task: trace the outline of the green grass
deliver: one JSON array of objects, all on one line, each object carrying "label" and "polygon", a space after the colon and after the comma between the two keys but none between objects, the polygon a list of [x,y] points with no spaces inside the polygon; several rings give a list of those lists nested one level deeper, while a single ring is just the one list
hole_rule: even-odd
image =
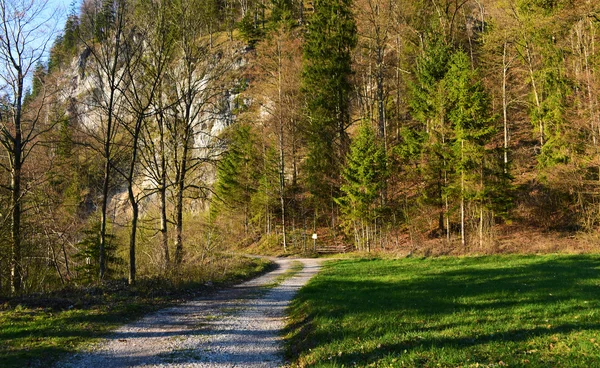
[{"label": "green grass", "polygon": [[[109,283],[101,287],[95,287],[64,292],[58,296],[27,298],[20,300],[10,300],[0,306],[0,364],[1,368],[48,366],[67,353],[72,353],[96,341],[101,337],[121,325],[139,318],[145,314],[189,299],[208,291],[207,287],[189,284],[174,288],[156,280],[140,280],[137,286],[132,288],[118,283]],[[232,269],[215,280],[215,286],[224,286],[250,278],[271,268],[270,262],[258,259],[240,259]],[[20,301],[15,307],[11,305]]]},{"label": "green grass", "polygon": [[527,367],[600,367],[600,256],[550,256],[513,256],[388,260],[346,260],[326,264],[322,272],[300,291],[291,308],[291,319],[286,333],[288,358],[297,366],[339,367],[364,366],[389,367],[496,367],[500,366]]}]

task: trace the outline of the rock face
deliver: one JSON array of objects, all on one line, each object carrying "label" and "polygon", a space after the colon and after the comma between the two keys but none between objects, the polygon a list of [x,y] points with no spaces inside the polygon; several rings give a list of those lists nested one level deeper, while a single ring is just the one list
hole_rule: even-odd
[{"label": "rock face", "polygon": [[[193,147],[192,152],[193,159],[206,159],[217,156],[224,148],[218,138],[224,129],[236,121],[236,113],[240,108],[240,95],[243,83],[235,76],[240,75],[246,64],[245,54],[247,50],[240,47],[232,50],[228,57],[219,54],[210,59],[203,60],[205,64],[194,74],[192,82],[196,91],[192,112]],[[91,49],[86,46],[57,79],[66,88],[61,88],[62,94],[59,98],[65,105],[69,105],[69,113],[75,117],[80,129],[90,135],[102,136],[107,114],[106,104],[109,93],[108,79],[100,70]],[[128,218],[129,214],[126,187],[123,183],[113,191],[109,207],[112,217]],[[119,124],[127,120],[127,100],[121,91],[124,86],[115,91],[114,97]],[[136,192],[141,193],[155,187],[155,180],[140,171],[138,175]],[[201,180],[206,184],[211,184],[215,178],[214,168],[206,168],[196,180]],[[153,205],[155,194],[143,199],[140,208],[142,214]],[[175,81],[170,88],[179,89],[187,87],[183,82]],[[177,77],[178,62],[171,69],[173,79]],[[248,104],[249,100],[242,103]]]}]

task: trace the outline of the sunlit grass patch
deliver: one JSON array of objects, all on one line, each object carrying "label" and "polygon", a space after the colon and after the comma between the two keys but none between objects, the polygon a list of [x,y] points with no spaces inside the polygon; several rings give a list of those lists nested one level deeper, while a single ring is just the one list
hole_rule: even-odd
[{"label": "sunlit grass patch", "polygon": [[288,332],[288,355],[295,364],[301,366],[374,366],[387,367],[528,366],[537,367],[564,366],[599,367],[600,345],[600,257],[596,256],[511,256],[386,260],[347,260],[331,263],[300,292],[291,309],[292,317]]}]

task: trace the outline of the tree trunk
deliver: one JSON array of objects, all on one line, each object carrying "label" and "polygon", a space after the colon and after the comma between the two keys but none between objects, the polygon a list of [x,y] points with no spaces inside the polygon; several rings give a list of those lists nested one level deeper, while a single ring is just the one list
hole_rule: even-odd
[{"label": "tree trunk", "polygon": [[21,214],[22,210],[21,199],[21,174],[23,154],[22,129],[21,123],[22,111],[23,88],[24,77],[20,65],[17,69],[17,94],[15,98],[16,104],[16,108],[14,120],[15,128],[15,134],[13,142],[11,181],[11,239],[12,243],[11,256],[11,275],[10,279],[11,287],[11,292],[18,295],[22,289],[22,280],[23,274],[22,270],[21,227]]},{"label": "tree trunk", "polygon": [[161,161],[161,173],[159,193],[160,199],[160,221],[161,243],[163,258],[163,273],[168,271],[170,264],[170,259],[168,243],[168,232],[167,209],[166,210],[167,202],[167,176],[166,157],[165,150],[163,118],[161,113],[159,125],[160,133],[160,143]]},{"label": "tree trunk", "polygon": [[[294,129],[293,127],[291,140],[292,144],[292,148],[291,146],[292,152],[292,188],[295,188],[297,185],[298,169],[297,160],[298,162],[297,153],[297,144],[296,140],[295,127]],[[295,126],[295,122],[291,123]]]},{"label": "tree trunk", "polygon": [[377,49],[377,75],[376,79],[377,87],[378,120],[378,134],[380,138],[384,140],[384,147],[387,153],[386,130],[384,90],[383,59],[384,50],[384,46],[380,45]]},{"label": "tree trunk", "polygon": [[507,42],[504,42],[503,49],[503,71],[502,90],[503,112],[504,143],[504,165],[503,169],[505,174],[508,173],[508,122],[507,111],[508,107],[507,100],[507,78],[508,66],[506,58],[507,48]]},{"label": "tree trunk", "polygon": [[139,136],[143,120],[140,116],[136,122],[132,143],[132,153],[128,175],[127,182],[128,197],[132,210],[132,215],[129,248],[129,276],[128,280],[130,286],[135,283],[136,275],[136,240],[137,226],[139,214],[139,206],[133,189],[134,181],[135,169],[137,161],[139,138]]},{"label": "tree trunk", "polygon": [[[121,53],[115,52],[112,63],[110,73],[108,76],[110,80],[110,86],[109,99],[107,107],[107,126],[103,144],[104,164],[104,177],[102,191],[102,207],[100,231],[99,258],[99,276],[100,280],[104,279],[106,271],[106,232],[108,219],[107,216],[109,193],[111,161],[111,150],[114,126],[113,116],[115,105],[115,95],[117,87],[115,81],[117,70],[117,59]],[[117,51],[121,43],[117,42]]]},{"label": "tree trunk", "polygon": [[[177,183],[176,204],[176,218],[175,225],[176,229],[175,250],[174,261],[176,265],[180,265],[182,261],[183,253],[183,195],[185,187],[184,181],[185,171],[182,171],[179,176],[179,179]],[[187,162],[186,158],[184,157],[183,162]],[[182,164],[182,169],[185,165],[187,164]]]},{"label": "tree trunk", "polygon": [[132,214],[130,238],[129,255],[129,274],[128,281],[129,285],[135,284],[136,278],[136,242],[137,226],[139,214],[139,206],[135,199],[131,190],[129,192],[129,196],[132,206]]},{"label": "tree trunk", "polygon": [[110,173],[110,155],[108,147],[105,150],[106,157],[105,155],[104,171],[105,170],[102,190],[101,211],[100,237],[99,246],[99,275],[100,281],[104,279],[106,271],[106,258],[105,254],[106,242],[107,213],[109,191]]},{"label": "tree trunk", "polygon": [[484,243],[484,213],[483,206],[481,203],[480,210],[480,215],[479,234],[479,243],[480,249],[483,249]]},{"label": "tree trunk", "polygon": [[20,294],[22,287],[22,278],[21,247],[21,168],[20,139],[19,142],[15,142],[14,162],[11,177],[11,238],[12,242],[11,261],[11,276],[10,280],[11,284],[11,292],[14,294]]},{"label": "tree trunk", "polygon": [[437,189],[439,193],[440,205],[439,211],[438,228],[440,232],[444,232],[444,222],[445,212],[444,201],[444,197],[442,189],[442,176],[441,178],[442,173],[440,171],[437,184]]},{"label": "tree trunk", "polygon": [[280,161],[280,197],[282,229],[283,245],[284,252],[287,252],[286,216],[285,195],[285,163],[284,140],[284,128],[283,107],[282,84],[282,73],[281,48],[278,42],[278,87],[279,109],[279,139]]},{"label": "tree trunk", "polygon": [[[175,229],[175,247],[174,262],[177,266],[181,264],[183,257],[183,214],[185,183],[186,176],[188,169],[188,158],[193,131],[193,127],[192,106],[194,102],[191,89],[185,94],[185,112],[184,119],[185,127],[183,141],[183,150],[180,164],[176,174],[176,203],[175,210],[176,214]],[[192,84],[193,73],[190,72],[187,76],[188,83],[188,87],[191,88]],[[193,70],[192,61],[188,60],[188,70]]]},{"label": "tree trunk", "polygon": [[[383,60],[384,54],[384,46],[379,45],[377,49],[377,92],[378,114],[378,134],[383,143],[384,151],[387,157],[388,148],[387,145],[387,125],[385,113],[384,72]],[[387,201],[387,183],[385,178],[382,179],[381,200],[382,207],[386,205]],[[387,167],[387,160],[386,165]]]},{"label": "tree trunk", "polygon": [[[466,247],[465,230],[465,203],[464,196],[465,180],[464,167],[461,171],[461,202],[460,206],[461,216],[461,244],[464,249]],[[461,140],[461,161],[465,162],[464,161],[464,140]]]}]

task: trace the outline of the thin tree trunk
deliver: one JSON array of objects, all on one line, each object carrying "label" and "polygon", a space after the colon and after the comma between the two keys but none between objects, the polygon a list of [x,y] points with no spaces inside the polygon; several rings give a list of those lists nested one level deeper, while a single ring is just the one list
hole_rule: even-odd
[{"label": "thin tree trunk", "polygon": [[11,291],[14,295],[20,293],[22,289],[22,279],[23,275],[21,259],[21,213],[22,209],[21,202],[21,180],[22,158],[22,130],[21,123],[23,90],[23,76],[21,68],[17,68],[18,75],[17,83],[16,110],[14,119],[15,129],[15,134],[13,144],[11,179],[11,238],[12,242],[11,261]]},{"label": "thin tree trunk", "polygon": [[107,107],[107,123],[106,132],[103,150],[104,158],[104,177],[102,191],[102,206],[99,246],[99,275],[100,281],[104,279],[106,271],[106,236],[108,217],[107,211],[108,207],[111,163],[111,150],[114,126],[113,116],[115,105],[116,82],[117,66],[117,61],[120,54],[119,49],[120,46],[119,37],[117,37],[117,43],[115,47],[117,51],[113,57],[110,73],[108,77],[110,81],[110,86],[109,99]]},{"label": "thin tree trunk", "polygon": [[292,122],[292,123],[294,127],[292,130],[292,150],[292,188],[295,188],[297,185],[298,170],[297,161],[297,147],[295,127],[295,122]]},{"label": "thin tree trunk", "polygon": [[[22,287],[22,281],[21,244],[21,157],[20,138],[14,144],[15,149],[14,156],[14,161],[11,176],[11,238],[12,242],[11,261],[11,292],[14,294],[20,294]],[[20,130],[16,135],[20,137]]]},{"label": "thin tree trunk", "polygon": [[132,152],[129,170],[127,180],[128,197],[132,210],[131,228],[129,246],[129,274],[128,281],[129,285],[133,285],[135,283],[136,275],[136,242],[137,226],[139,214],[139,205],[133,189],[134,181],[135,169],[137,162],[139,140],[139,136],[143,120],[140,116],[136,122],[134,128],[134,133],[132,143]]},{"label": "thin tree trunk", "polygon": [[[387,125],[385,113],[384,72],[383,60],[384,54],[384,46],[379,45],[377,49],[377,91],[378,113],[378,132],[379,136],[383,141],[384,151],[387,157],[388,148],[387,145]],[[385,177],[382,181],[381,198],[382,206],[385,206],[387,202],[387,183]]]},{"label": "thin tree trunk", "polygon": [[503,49],[503,71],[502,90],[503,112],[504,143],[504,164],[503,168],[505,174],[508,173],[508,116],[507,91],[507,80],[508,64],[506,59],[507,47],[507,42],[504,42]]},{"label": "thin tree trunk", "polygon": [[370,232],[370,228],[368,224],[364,227],[366,227],[366,236],[367,252],[370,253],[371,251],[371,245]]},{"label": "thin tree trunk", "polygon": [[444,228],[445,209],[444,204],[444,197],[442,189],[442,180],[446,181],[444,180],[446,179],[442,179],[442,174],[440,171],[438,178],[437,185],[437,189],[439,192],[439,196],[440,202],[439,211],[438,228],[441,233],[443,233],[445,229]]},{"label": "thin tree trunk", "polygon": [[281,48],[278,42],[278,87],[279,109],[279,139],[280,161],[280,197],[282,229],[283,245],[284,252],[287,252],[286,216],[285,195],[285,163],[284,140],[284,131],[283,108],[282,85],[282,73]]},{"label": "thin tree trunk", "polygon": [[376,79],[377,87],[378,120],[378,134],[380,138],[384,140],[384,147],[387,153],[386,134],[386,130],[384,90],[383,60],[383,55],[384,53],[383,46],[379,46],[377,49],[377,75]]},{"label": "thin tree trunk", "polygon": [[129,255],[129,274],[128,281],[129,285],[135,284],[136,278],[136,242],[137,226],[139,214],[139,206],[136,200],[132,190],[129,190],[129,198],[131,202],[132,208],[132,214],[130,238]]},{"label": "thin tree trunk", "polygon": [[183,140],[183,149],[180,163],[176,175],[176,201],[175,210],[176,214],[175,229],[175,247],[174,262],[177,266],[181,264],[183,257],[183,213],[185,184],[186,176],[188,169],[188,156],[193,132],[192,125],[192,106],[194,102],[191,89],[193,76],[193,73],[188,71],[193,70],[193,62],[187,59],[187,68],[188,72],[187,79],[187,85],[190,90],[186,91],[185,97],[185,113],[183,122],[185,124]]},{"label": "thin tree trunk", "polygon": [[[175,209],[176,213],[175,230],[175,250],[174,261],[176,265],[180,265],[182,261],[183,255],[183,195],[185,187],[184,177],[186,172],[182,169],[178,176],[180,177],[177,183],[176,194],[176,204]],[[185,166],[187,161],[185,155],[182,159],[182,168]],[[186,151],[185,147],[183,151]]]},{"label": "thin tree trunk", "polygon": [[[465,181],[464,168],[461,171],[461,203],[460,207],[461,215],[461,244],[464,248],[466,247],[465,230],[465,204],[464,195]],[[461,161],[465,162],[464,161],[464,140],[461,140]]]},{"label": "thin tree trunk", "polygon": [[175,248],[174,261],[176,265],[180,265],[183,258],[183,214],[185,183],[188,161],[188,152],[190,140],[189,122],[185,130],[184,142],[181,162],[176,177],[176,198],[175,211],[176,215],[175,228]]},{"label": "thin tree trunk", "polygon": [[161,159],[161,173],[159,193],[160,199],[160,221],[161,245],[163,256],[163,271],[166,272],[170,266],[170,257],[168,243],[168,233],[167,210],[166,208],[167,204],[167,177],[166,158],[164,138],[164,128],[162,118],[162,113],[161,113],[159,125],[160,133],[160,143]]},{"label": "thin tree trunk", "polygon": [[[479,241],[480,249],[483,249],[484,241],[484,212],[483,199],[481,199],[480,202],[480,211],[479,236]],[[484,183],[483,179],[484,171],[484,162],[483,160],[481,165],[480,180],[480,187],[482,191],[484,188]]]},{"label": "thin tree trunk", "polygon": [[484,241],[484,213],[483,206],[481,203],[480,208],[480,214],[479,233],[479,243],[480,249],[483,249]]},{"label": "thin tree trunk", "polygon": [[105,152],[104,175],[102,191],[101,210],[100,238],[99,241],[99,276],[100,280],[104,279],[106,271],[106,256],[105,252],[106,246],[106,232],[108,217],[107,213],[110,177],[110,151],[108,147],[105,147]]},{"label": "thin tree trunk", "polygon": [[[102,212],[100,220],[100,239],[99,250],[100,276],[100,280],[103,280],[106,273],[106,224],[108,221],[108,191],[110,180],[110,158],[106,155],[104,165],[104,179],[102,183]],[[105,149],[105,155],[108,150],[109,149]]]},{"label": "thin tree trunk", "polygon": [[[66,250],[65,243],[63,240],[62,245],[62,247],[61,248],[63,257],[65,264],[65,274],[68,280],[69,279],[71,278],[69,263],[69,261],[68,256]],[[1,291],[1,287],[0,289]]]}]

